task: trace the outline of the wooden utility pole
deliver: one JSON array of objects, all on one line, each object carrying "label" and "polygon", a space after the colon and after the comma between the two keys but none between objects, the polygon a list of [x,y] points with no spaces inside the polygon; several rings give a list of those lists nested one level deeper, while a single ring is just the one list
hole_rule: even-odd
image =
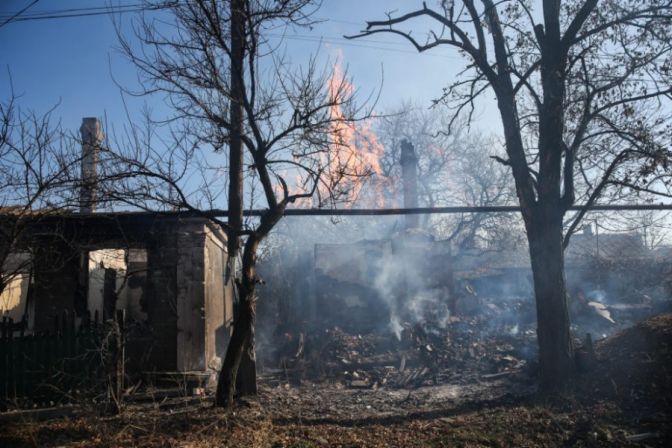
[{"label": "wooden utility pole", "polygon": [[[242,232],[243,214],[243,126],[245,90],[244,75],[246,33],[245,24],[246,0],[231,0],[230,5],[231,22],[230,87],[230,132],[229,203],[228,218],[231,229],[228,242],[229,258],[229,269],[233,267],[240,248],[240,236]],[[219,378],[216,396],[216,405],[232,405],[233,390],[240,396],[253,395],[257,393],[256,376],[256,365],[254,353],[254,323],[253,314],[254,304],[247,301],[254,300],[243,292],[234,317],[234,329]],[[237,286],[242,289],[242,284],[236,279]]]},{"label": "wooden utility pole", "polygon": [[230,112],[230,118],[229,173],[228,216],[228,223],[232,230],[228,238],[229,258],[236,257],[240,247],[240,234],[242,230],[243,214],[243,146],[242,142],[243,122],[244,82],[245,33],[244,0],[231,0],[231,42],[230,89],[231,93]]}]

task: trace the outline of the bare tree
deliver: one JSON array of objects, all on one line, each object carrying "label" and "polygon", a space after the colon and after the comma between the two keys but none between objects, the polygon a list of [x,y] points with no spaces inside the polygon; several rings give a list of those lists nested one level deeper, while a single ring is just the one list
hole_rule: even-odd
[{"label": "bare tree", "polygon": [[[169,145],[161,151],[146,144],[148,134],[136,129],[130,131],[125,152],[110,149],[108,166],[117,172],[115,185],[107,185],[109,197],[149,208],[152,204],[161,203],[211,216],[206,212],[228,193],[229,222],[219,222],[231,241],[229,258],[236,258],[236,240],[243,239],[242,272],[238,280],[239,310],[234,319],[234,328],[220,375],[216,397],[217,406],[232,405],[236,392],[240,396],[256,392],[254,364],[254,328],[256,308],[255,288],[258,281],[256,265],[260,244],[279,221],[290,204],[306,200],[317,206],[332,205],[351,196],[352,183],[344,180],[365,178],[371,171],[361,153],[349,144],[356,120],[367,117],[368,113],[355,105],[353,91],[347,77],[328,69],[319,70],[314,57],[303,68],[292,65],[277,48],[282,43],[267,39],[266,30],[280,27],[309,25],[316,6],[312,0],[269,1],[265,0],[234,0],[230,2],[196,0],[172,4],[173,19],[159,22],[143,19],[135,25],[135,34],[141,45],[136,46],[120,35],[123,50],[139,71],[143,88],[138,94],[165,94],[174,114],[168,121],[170,128]],[[192,194],[195,187],[189,166],[195,159],[200,161],[205,197]],[[250,192],[247,206],[262,206],[265,210],[258,220],[242,221],[242,208],[248,196],[243,187]],[[251,364],[241,381],[237,381],[239,368],[246,355]],[[222,149],[229,146],[228,160]]]},{"label": "bare tree", "polygon": [[78,199],[74,194],[79,178],[80,154],[73,150],[73,141],[62,132],[60,124],[52,119],[53,109],[43,114],[23,110],[19,107],[17,96],[12,93],[9,98],[0,103],[0,294],[15,279],[29,274],[31,266],[31,246],[27,242],[29,226],[45,216],[74,206]]},{"label": "bare tree", "polygon": [[[591,175],[586,183],[592,186],[587,196],[588,206],[596,200],[606,187],[615,183],[655,193],[664,191],[668,170],[670,132],[669,115],[672,26],[672,2],[665,0],[645,0],[625,3],[617,0],[542,0],[539,11],[534,11],[531,1],[454,0],[438,2],[435,8],[427,5],[405,14],[389,14],[386,20],[368,22],[360,37],[384,32],[401,36],[421,52],[440,46],[452,47],[465,57],[465,68],[458,80],[448,86],[441,100],[456,113],[473,111],[475,99],[486,92],[494,92],[503,126],[507,157],[500,160],[511,168],[528,238],[537,307],[541,387],[545,390],[556,390],[569,383],[574,371],[573,348],[569,328],[564,270],[563,250],[572,232],[563,233],[563,217],[577,197],[577,174],[583,172]],[[423,40],[404,27],[417,17],[434,26]],[[616,177],[622,167],[626,167],[620,178]]]}]

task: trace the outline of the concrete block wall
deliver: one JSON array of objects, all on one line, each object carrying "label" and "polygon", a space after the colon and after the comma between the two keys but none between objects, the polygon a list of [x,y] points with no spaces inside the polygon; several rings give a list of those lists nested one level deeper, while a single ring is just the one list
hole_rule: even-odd
[{"label": "concrete block wall", "polygon": [[225,270],[227,259],[226,239],[221,233],[206,225],[205,252],[205,264],[207,268],[205,272],[205,309],[207,318],[205,322],[205,350],[206,360],[209,366],[215,356],[222,357],[228,344],[230,327],[233,317],[233,296],[232,285],[225,282]]},{"label": "concrete block wall", "polygon": [[202,371],[207,369],[214,357],[225,350],[228,337],[227,319],[232,320],[232,292],[230,286],[225,285],[224,276],[224,268],[226,261],[226,239],[222,232],[210,226],[201,219],[185,219],[178,225],[177,236],[176,281],[177,321],[177,370],[182,371]]},{"label": "concrete block wall", "polygon": [[179,225],[177,232],[177,263],[176,267],[177,285],[177,370],[182,371],[192,371],[205,370],[207,362],[205,355],[205,322],[206,318],[205,301],[205,272],[206,268],[204,255],[205,239],[205,223],[201,220],[184,220]]},{"label": "concrete block wall", "polygon": [[152,335],[152,343],[151,352],[148,356],[148,364],[145,370],[172,371],[177,370],[177,338],[176,340],[178,314],[177,305],[177,273],[176,266],[178,255],[177,236],[170,225],[154,232],[152,240],[147,247],[147,316]]}]

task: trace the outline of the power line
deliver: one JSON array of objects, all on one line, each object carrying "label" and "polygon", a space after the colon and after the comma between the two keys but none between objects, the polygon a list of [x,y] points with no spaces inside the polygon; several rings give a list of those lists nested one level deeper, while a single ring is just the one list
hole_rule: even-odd
[{"label": "power line", "polygon": [[361,22],[350,21],[338,19],[335,19],[324,17],[321,18],[316,18],[317,21],[327,21],[337,23],[338,23],[361,26],[365,25],[365,23]]},{"label": "power line", "polygon": [[[98,12],[105,13],[106,11],[130,8],[141,9],[147,8],[147,4],[135,3],[127,3],[129,4],[124,4],[105,6],[89,7],[73,8],[59,9],[41,10],[26,14],[22,13],[32,5],[16,13],[0,14],[0,19],[11,17],[21,14],[23,18],[40,18],[41,16],[50,15],[75,14],[91,12]],[[322,17],[314,19],[321,22],[324,21],[361,26],[365,23],[359,22]],[[156,9],[158,5],[150,6],[151,9]],[[34,4],[40,0],[35,0]],[[168,8],[172,6],[164,6]]]},{"label": "power line", "polygon": [[[407,54],[420,54],[425,56],[438,57],[446,59],[463,60],[460,56],[422,52],[411,50],[406,50],[394,48],[389,48],[373,45],[357,44],[348,39],[323,35],[319,36],[315,36],[295,34],[290,35],[286,34],[279,34],[267,33],[266,36],[302,41],[315,42],[322,42],[331,43],[344,46],[375,49],[384,51]],[[409,46],[404,42],[387,42],[383,41],[362,39],[363,42],[376,43],[390,45],[398,45]],[[600,60],[610,59],[615,61],[621,55],[595,55],[594,58]],[[629,81],[640,82],[656,83],[656,80],[641,78],[628,78]],[[605,74],[605,78],[617,79],[620,77],[616,75],[606,76]],[[535,55],[537,54],[529,53],[526,55]]]},{"label": "power line", "polygon": [[[141,8],[147,6],[142,4],[120,4],[122,5],[78,8],[61,9],[41,10],[25,14],[22,14],[22,18],[26,18],[39,17],[45,15],[63,14],[74,13],[90,12],[101,11],[107,11],[111,9],[137,8]],[[1,18],[10,14],[5,15],[0,15]]]},{"label": "power line", "polygon": [[[39,0],[34,0],[31,4],[22,10],[12,15],[0,15],[0,20],[7,18],[12,22],[51,19],[105,15],[113,13],[120,13],[161,10],[173,8],[179,1],[164,5],[146,5],[137,3],[112,6],[106,6],[37,11],[32,13],[20,15]],[[305,34],[275,34],[269,33],[268,36],[298,40],[334,43],[346,46],[368,48],[410,54],[418,54],[418,51],[388,48],[378,46],[355,43],[351,40],[338,36],[316,36]],[[361,42],[394,46],[403,46],[408,47],[408,42],[386,41],[367,39],[361,39]],[[316,20],[356,25],[362,25],[357,22],[344,20],[324,18],[320,18]],[[614,60],[623,55],[608,55],[604,54],[592,56],[598,60],[608,59]],[[452,59],[460,59],[459,56],[424,53],[437,57]],[[526,55],[533,56],[538,54],[529,51]]]},{"label": "power line", "polygon": [[1,25],[0,23],[0,27],[2,27],[13,21],[17,21],[16,20],[19,16],[30,8],[38,2],[40,0],[33,0],[32,2],[22,9],[13,15],[8,18]]},{"label": "power line", "polygon": [[[172,5],[161,5],[149,6],[138,4],[129,4],[125,5],[104,7],[74,8],[69,9],[59,10],[41,11],[19,17],[21,11],[13,16],[12,15],[6,23],[25,22],[40,20],[58,19],[84,17],[114,14],[128,13],[146,11],[155,11],[172,8]],[[0,16],[0,18],[4,18],[8,16]],[[38,1],[40,0],[35,0],[33,4]]]},{"label": "power line", "polygon": [[[405,50],[397,48],[390,48],[373,45],[370,45],[354,43],[346,39],[334,37],[301,35],[285,35],[268,33],[266,35],[270,37],[283,38],[307,42],[322,42],[335,44],[343,46],[361,48],[366,48],[379,50],[403,54],[420,54],[424,56],[437,57],[447,59],[460,59],[459,56],[431,53],[421,53],[411,50]],[[384,44],[392,45],[396,43],[388,43],[380,41],[373,41],[363,40],[363,42],[378,42]]]},{"label": "power line", "polygon": [[[26,14],[22,14],[22,17],[31,17],[35,16],[59,14],[88,12],[105,11],[112,9],[137,8],[144,8],[148,5],[139,3],[130,3],[128,4],[124,4],[107,6],[72,8],[61,9],[41,10]],[[339,19],[335,19],[326,17],[319,17],[314,20],[321,22],[330,22],[353,25],[359,26],[363,26],[365,22],[358,22]],[[0,14],[0,19],[13,15],[11,14]]]},{"label": "power line", "polygon": [[[149,6],[137,3],[112,6],[106,6],[37,11],[27,14],[22,14],[40,0],[34,0],[33,2],[13,15],[0,16],[0,20],[7,19],[0,27],[10,23],[52,19],[84,17],[147,11],[155,11],[173,8],[175,3]],[[458,60],[463,59],[459,56],[433,53],[427,53],[395,48],[381,47],[380,45],[399,46],[408,46],[407,42],[401,42],[361,39],[362,44],[353,42],[349,39],[335,36],[315,36],[304,34],[274,34],[270,33],[266,36],[309,42],[325,42],[349,47],[366,48],[403,54],[419,54],[446,59]],[[595,55],[595,59],[602,60],[608,59],[616,60],[620,55]],[[326,20],[339,23],[358,25],[359,23],[351,21],[323,18],[317,20]],[[655,83],[655,80],[645,79],[635,79],[631,78],[630,81]],[[379,45],[368,45],[368,43],[379,44]],[[527,55],[534,55],[532,52]]]}]

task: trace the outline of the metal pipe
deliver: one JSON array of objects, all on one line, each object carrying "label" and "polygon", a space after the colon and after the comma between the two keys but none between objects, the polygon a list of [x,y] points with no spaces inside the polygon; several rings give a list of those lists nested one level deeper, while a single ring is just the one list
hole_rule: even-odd
[{"label": "metal pipe", "polygon": [[[472,213],[517,213],[521,211],[520,206],[451,206],[447,207],[428,207],[406,208],[376,209],[291,209],[285,210],[285,216],[391,216],[421,214],[449,214]],[[228,211],[220,209],[197,211],[145,211],[99,212],[91,215],[96,217],[115,216],[130,214],[155,213],[159,215],[190,217],[228,217]],[[662,211],[667,210],[672,212],[672,204],[637,204],[633,205],[623,204],[614,204],[612,205],[594,205],[589,207],[589,211],[648,211],[655,210]],[[266,211],[262,209],[250,209],[244,211],[244,216],[260,216]],[[572,211],[582,210],[584,206],[579,205],[568,208]],[[68,216],[78,216],[87,215],[87,213],[73,213]]]}]

